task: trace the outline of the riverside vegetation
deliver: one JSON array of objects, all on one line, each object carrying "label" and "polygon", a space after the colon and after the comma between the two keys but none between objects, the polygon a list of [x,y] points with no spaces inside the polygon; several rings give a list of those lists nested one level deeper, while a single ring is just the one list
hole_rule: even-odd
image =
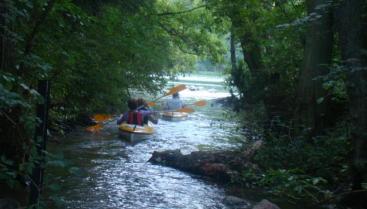
[{"label": "riverside vegetation", "polygon": [[232,180],[243,186],[258,186],[267,188],[273,194],[287,197],[291,202],[305,200],[314,204],[337,203],[337,207],[366,208],[367,170],[367,87],[366,83],[367,75],[367,0],[239,0],[125,0],[90,1],[82,0],[0,0],[0,62],[1,66],[0,77],[0,170],[1,191],[23,190],[36,162],[40,162],[33,136],[40,119],[36,117],[35,106],[44,100],[35,89],[39,80],[51,81],[49,128],[52,132],[63,132],[66,124],[74,124],[84,116],[102,112],[117,112],[128,98],[131,90],[140,90],[152,93],[159,91],[165,84],[166,77],[185,72],[199,60],[206,60],[226,66],[229,76],[228,85],[240,94],[235,103],[235,110],[241,112],[243,125],[262,135],[264,143],[253,158],[259,169],[242,171],[240,177]]}]

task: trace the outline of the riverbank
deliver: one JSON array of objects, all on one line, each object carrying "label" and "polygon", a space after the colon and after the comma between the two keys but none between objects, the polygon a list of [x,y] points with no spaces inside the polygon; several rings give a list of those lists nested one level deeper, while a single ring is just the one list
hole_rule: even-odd
[{"label": "riverbank", "polygon": [[[261,175],[261,170],[253,161],[257,151],[263,146],[263,142],[259,140],[251,144],[247,149],[234,151],[199,151],[184,155],[178,150],[170,150],[159,152],[154,152],[148,162],[159,165],[171,167],[176,169],[207,178],[211,181],[218,183],[226,188],[227,194],[226,201],[230,202],[229,205],[238,205],[234,208],[278,209],[279,206],[263,198],[267,198],[271,197],[278,204],[284,208],[290,209],[299,208],[298,204],[293,205],[288,203],[285,199],[274,198],[271,194],[267,193],[264,188],[254,187],[248,182],[242,182],[242,175],[244,171],[249,170],[258,174]],[[252,199],[252,201],[261,201],[256,204],[250,204],[242,199],[243,198]],[[303,204],[302,208],[316,208],[311,205]],[[243,186],[244,183],[249,183],[248,187]]]},{"label": "riverbank", "polygon": [[[260,143],[256,149],[251,142],[256,142],[260,138],[254,135],[236,119],[231,109],[224,105],[228,99],[222,97],[223,90],[218,91],[211,86],[203,86],[196,91],[186,90],[181,93],[182,99],[189,103],[202,99],[207,99],[209,105],[194,112],[188,120],[175,123],[167,121],[161,121],[155,128],[156,132],[151,139],[132,146],[118,139],[115,122],[107,123],[101,133],[95,134],[87,133],[83,130],[77,130],[63,139],[62,147],[67,161],[71,161],[73,165],[83,171],[81,175],[75,175],[58,177],[60,174],[51,170],[51,177],[58,176],[57,181],[68,182],[61,190],[68,193],[54,193],[61,199],[68,201],[64,204],[68,207],[90,208],[99,206],[109,208],[126,205],[132,208],[142,208],[148,205],[153,208],[165,207],[178,208],[191,208],[187,205],[187,200],[205,208],[235,208],[230,201],[239,198],[248,203],[246,207],[251,208],[256,202],[269,197],[273,200],[273,196],[265,191],[258,191],[260,181],[269,180],[277,180],[278,175],[272,175],[276,178],[270,179],[268,173],[260,173],[264,167],[259,167],[257,151],[266,152],[269,147],[265,147]],[[297,204],[286,208],[281,204],[282,209],[290,209],[299,208]],[[156,156],[156,162],[148,163],[152,156]],[[287,195],[281,196],[281,202],[289,199]],[[274,159],[264,158],[263,163],[274,161]],[[279,163],[292,162],[291,158],[286,160],[282,159]],[[281,174],[281,178],[293,177],[287,174]],[[263,184],[266,189],[278,188]],[[248,147],[244,150],[236,152],[240,147]],[[181,172],[170,167],[175,167],[185,171]],[[147,196],[146,200],[141,200],[140,196]],[[295,185],[305,186],[297,181]],[[59,150],[60,144],[53,149]],[[284,149],[283,154],[291,150]],[[268,152],[270,156],[274,152]],[[121,190],[121,194],[115,193]],[[257,196],[252,199],[251,195]],[[161,161],[164,158],[168,160]]]},{"label": "riverbank", "polygon": [[[268,198],[274,196],[263,190],[274,191],[280,188],[274,182],[284,184],[284,179],[290,179],[292,189],[298,186],[304,191],[304,189],[310,189],[305,184],[314,180],[316,184],[312,184],[312,186],[318,186],[323,180],[318,178],[308,177],[304,182],[296,174],[287,172],[277,171],[269,173],[269,164],[273,163],[277,157],[281,156],[279,153],[273,156],[273,151],[268,149],[271,145],[263,148],[263,143],[259,138],[247,131],[241,129],[241,137],[249,139],[243,151],[238,149],[243,142],[233,145],[231,141],[223,140],[223,138],[234,133],[239,133],[238,129],[233,127],[234,123],[230,120],[228,122],[218,122],[218,119],[224,120],[220,114],[213,114],[213,108],[217,108],[216,104],[224,105],[219,101],[227,101],[226,97],[209,102],[215,106],[208,107],[208,110],[202,110],[190,116],[190,120],[176,123],[162,121],[156,128],[157,133],[154,137],[154,141],[147,141],[135,146],[131,146],[124,143],[121,151],[115,151],[118,153],[124,152],[123,156],[141,163],[149,161],[154,165],[160,165],[151,169],[156,170],[162,169],[161,165],[170,167],[194,174],[203,176],[211,182],[219,183],[226,190],[229,188],[225,196],[238,196],[248,200],[248,194],[245,190],[252,189],[261,190],[256,196],[260,196]],[[103,145],[100,140],[106,140],[103,136],[107,133],[107,142],[111,140],[115,141],[113,134],[116,130],[115,123],[106,124],[106,129],[98,135],[81,134],[86,136],[76,136],[84,138],[81,143],[85,144],[90,140],[94,143]],[[294,201],[292,198],[287,196],[293,193],[288,191],[284,190],[282,194],[279,202]],[[282,159],[277,162],[279,164],[296,161],[291,157],[288,159]],[[295,150],[290,149],[282,149],[282,155]],[[268,152],[268,157],[262,160],[263,154]],[[282,208],[297,208],[297,206],[284,207],[281,203]],[[262,152],[258,157],[256,154],[259,150]],[[105,156],[107,151],[103,151],[102,158]],[[272,148],[279,149],[279,144]],[[139,177],[144,179],[147,177],[138,175]],[[261,199],[255,198],[257,202]],[[231,126],[231,130],[226,128]],[[244,133],[247,137],[242,137]],[[207,151],[209,150],[219,150],[217,151]],[[97,158],[94,154],[92,158]],[[235,195],[240,193],[244,193],[241,195]]]},{"label": "riverbank", "polygon": [[[198,151],[187,154],[182,154],[180,150],[168,150],[159,152],[155,151],[152,155],[148,162],[158,165],[166,166],[170,167],[206,178],[210,181],[218,183],[224,187],[225,187],[230,200],[241,203],[241,198],[245,198],[249,199],[258,200],[265,198],[271,198],[284,209],[293,209],[298,208],[301,204],[303,209],[308,209],[323,208],[322,205],[314,205],[311,201],[299,200],[292,203],[286,196],[280,197],[281,198],[274,196],[266,190],[270,188],[258,187],[255,182],[251,182],[252,177],[248,178],[244,175],[250,174],[255,175],[264,175],[264,171],[259,167],[254,159],[258,151],[261,150],[264,145],[262,140],[257,140],[250,144],[246,149],[234,151]],[[253,208],[280,208],[276,204],[267,201],[261,201],[258,206],[254,206]],[[241,208],[252,208],[248,205],[242,204]]]}]

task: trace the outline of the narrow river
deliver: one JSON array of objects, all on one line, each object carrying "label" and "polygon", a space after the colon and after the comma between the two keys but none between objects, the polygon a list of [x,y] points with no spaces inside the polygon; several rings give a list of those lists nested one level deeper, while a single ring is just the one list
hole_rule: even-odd
[{"label": "narrow river", "polygon": [[[196,108],[187,121],[173,122],[161,120],[155,127],[155,133],[150,140],[131,145],[118,138],[118,131],[114,121],[107,124],[100,134],[92,134],[81,130],[73,132],[63,139],[61,145],[50,145],[50,152],[63,151],[64,157],[69,164],[78,168],[73,174],[62,172],[58,169],[52,168],[47,169],[49,181],[61,184],[61,189],[52,197],[57,197],[60,203],[59,208],[87,209],[94,208],[100,209],[132,208],[165,208],[169,209],[180,208],[194,209],[205,208],[230,208],[224,200],[225,192],[223,188],[197,176],[166,167],[151,164],[147,162],[153,152],[171,149],[179,149],[184,153],[200,150],[234,149],[240,146],[243,138],[239,132],[238,123],[225,116],[229,111],[211,101],[220,98],[229,96],[220,80],[212,80],[194,83],[186,78],[182,83],[186,83],[189,88],[180,94],[182,100],[187,103],[203,99],[209,100],[209,104],[202,108]],[[169,85],[176,85],[174,81]]]}]

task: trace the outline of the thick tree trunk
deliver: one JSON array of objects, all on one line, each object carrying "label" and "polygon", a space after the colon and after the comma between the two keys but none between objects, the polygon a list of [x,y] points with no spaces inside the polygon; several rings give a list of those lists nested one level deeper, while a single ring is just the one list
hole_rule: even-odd
[{"label": "thick tree trunk", "polygon": [[[367,53],[366,55],[367,47],[367,0],[342,0],[337,11],[339,23],[338,24],[338,29],[340,37],[340,46],[342,53],[342,59],[344,62],[346,71],[347,69],[348,91],[350,106],[350,113],[352,125],[351,134],[351,139],[353,146],[353,162],[352,166],[353,184],[353,190],[359,190],[363,188],[362,183],[367,183]],[[355,192],[353,204],[357,204],[355,208],[366,208],[367,204],[366,200],[367,196],[366,192],[362,193]]]},{"label": "thick tree trunk", "polygon": [[261,59],[261,50],[260,45],[259,45],[257,40],[253,37],[255,35],[247,33],[242,36],[241,41],[241,47],[243,52],[244,60],[246,63],[252,75],[252,76],[256,77],[260,74],[263,69],[263,67]]},{"label": "thick tree trunk", "polygon": [[0,68],[3,72],[7,70],[9,68],[10,60],[10,50],[9,45],[10,41],[7,33],[6,30],[9,26],[7,23],[8,22],[6,16],[10,14],[8,14],[8,9],[7,2],[4,0],[0,0]]},{"label": "thick tree trunk", "polygon": [[245,95],[247,103],[252,104],[263,102],[265,95],[264,91],[266,80],[266,76],[263,72],[264,67],[262,61],[261,48],[259,43],[252,33],[246,33],[242,35],[240,42],[243,54],[244,62],[246,63],[251,75],[251,82],[249,92],[249,94]]},{"label": "thick tree trunk", "polygon": [[304,125],[309,129],[312,136],[319,134],[323,128],[327,126],[327,111],[326,106],[328,98],[326,98],[326,93],[322,86],[322,79],[317,77],[327,74],[332,58],[333,40],[332,21],[333,23],[330,0],[308,0],[307,3],[308,14],[311,16],[306,37],[304,64],[300,77],[298,89],[298,106],[297,117],[300,123]]},{"label": "thick tree trunk", "polygon": [[3,72],[4,71],[5,59],[5,33],[4,29],[5,23],[5,18],[6,10],[4,0],[0,0],[0,68]]},{"label": "thick tree trunk", "polygon": [[236,51],[235,35],[232,29],[230,37],[230,49],[231,67],[231,75],[233,83],[233,85],[237,87],[239,89],[240,93],[240,97],[243,98],[243,91],[241,88],[243,85],[243,79],[244,77],[242,69],[237,66]]},{"label": "thick tree trunk", "polygon": [[[20,143],[19,143],[21,136],[19,132],[18,122],[19,108],[12,109],[3,109],[0,114],[0,156],[5,155],[6,157],[16,159],[15,162],[20,162],[22,154],[20,150],[22,147]],[[9,72],[13,71],[14,67],[14,48],[12,47],[12,43],[11,38],[8,31],[12,28],[9,22],[11,14],[9,10],[11,6],[9,1],[4,0],[0,0],[0,68],[0,72]]]}]

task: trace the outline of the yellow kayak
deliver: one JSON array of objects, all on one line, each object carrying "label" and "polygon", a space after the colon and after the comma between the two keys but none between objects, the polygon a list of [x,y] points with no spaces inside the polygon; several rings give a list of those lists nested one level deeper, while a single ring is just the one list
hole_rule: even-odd
[{"label": "yellow kayak", "polygon": [[163,112],[162,115],[162,119],[172,121],[179,121],[186,120],[188,116],[188,113],[184,112]]},{"label": "yellow kayak", "polygon": [[120,137],[129,141],[130,142],[136,142],[141,141],[145,139],[147,139],[154,133],[154,129],[151,122],[148,122],[148,124],[143,126],[131,124],[123,123],[119,125],[119,133]]}]

